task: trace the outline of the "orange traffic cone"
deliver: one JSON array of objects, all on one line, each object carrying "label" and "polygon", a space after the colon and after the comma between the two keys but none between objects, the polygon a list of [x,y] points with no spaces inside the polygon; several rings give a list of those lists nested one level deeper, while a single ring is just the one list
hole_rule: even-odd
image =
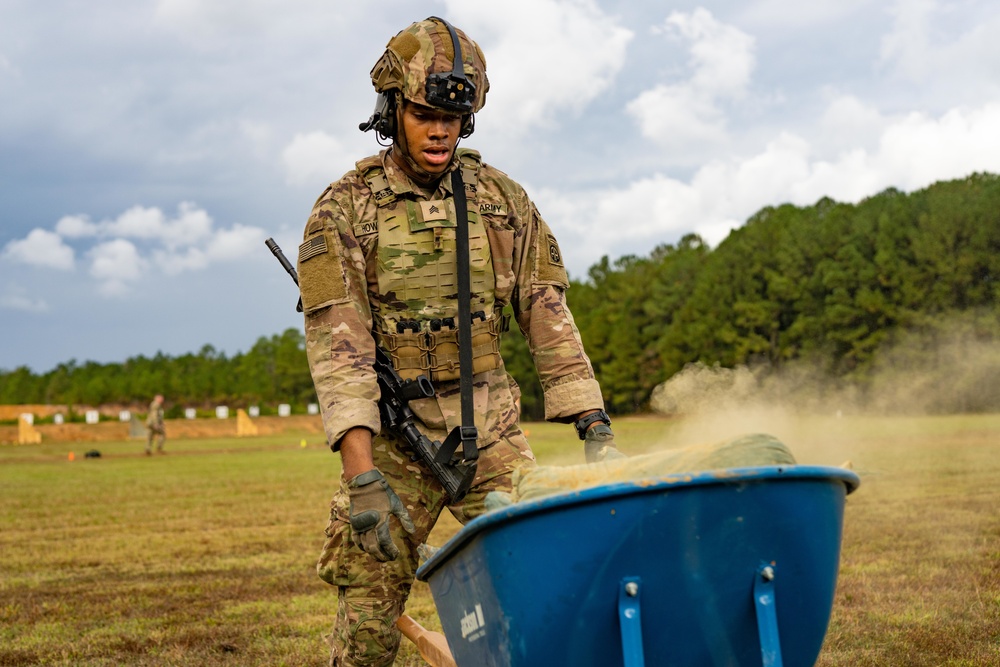
[{"label": "orange traffic cone", "polygon": [[68,455],[68,459],[69,461],[73,461],[75,460],[75,456],[73,451],[70,451]]}]

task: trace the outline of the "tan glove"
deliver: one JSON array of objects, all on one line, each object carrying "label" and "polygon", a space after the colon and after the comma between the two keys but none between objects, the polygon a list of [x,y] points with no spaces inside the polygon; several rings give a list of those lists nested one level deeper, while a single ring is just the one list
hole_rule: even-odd
[{"label": "tan glove", "polygon": [[585,455],[587,463],[592,463],[615,459],[626,458],[615,446],[613,433],[608,425],[599,422],[586,432],[584,443],[585,447]]},{"label": "tan glove", "polygon": [[349,517],[352,529],[352,539],[361,549],[380,562],[394,560],[399,556],[399,550],[392,540],[389,529],[389,517],[394,514],[408,533],[413,534],[416,529],[406,509],[379,470],[374,469],[351,478],[347,485],[350,499]]}]

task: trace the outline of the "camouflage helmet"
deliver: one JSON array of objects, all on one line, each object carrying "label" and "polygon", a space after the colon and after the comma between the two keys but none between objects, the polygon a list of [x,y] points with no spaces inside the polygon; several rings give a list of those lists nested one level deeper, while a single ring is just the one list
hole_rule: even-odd
[{"label": "camouflage helmet", "polygon": [[[377,93],[399,91],[404,99],[411,102],[463,114],[477,113],[484,105],[489,84],[486,74],[485,58],[479,46],[462,31],[440,18],[432,17],[409,25],[390,40],[383,54],[371,71],[371,78]],[[461,52],[461,68],[455,67],[455,43]]]}]

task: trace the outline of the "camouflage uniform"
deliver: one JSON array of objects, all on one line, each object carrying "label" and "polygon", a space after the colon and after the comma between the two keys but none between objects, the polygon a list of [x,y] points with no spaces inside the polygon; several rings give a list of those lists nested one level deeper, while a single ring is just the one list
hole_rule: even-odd
[{"label": "camouflage uniform", "polygon": [[147,432],[148,433],[146,452],[148,454],[152,452],[154,441],[155,440],[157,444],[157,451],[162,452],[165,444],[165,431],[164,414],[162,403],[155,400],[149,406],[146,422]]},{"label": "camouflage uniform", "polygon": [[[376,464],[403,502],[419,530],[411,537],[394,521],[394,541],[403,546],[397,560],[379,564],[349,541],[348,500],[344,479],[332,503],[326,543],[318,567],[321,578],[341,588],[333,665],[390,665],[400,639],[393,622],[402,611],[417,564],[416,547],[426,539],[446,501],[440,486],[421,464],[409,461],[412,454],[401,440],[381,430],[377,403],[379,393],[373,368],[375,343],[392,323],[429,313],[428,321],[447,314],[440,305],[455,301],[454,289],[433,284],[444,296],[436,300],[405,280],[435,262],[454,271],[454,226],[432,226],[434,203],[452,201],[450,177],[441,177],[436,191],[427,194],[414,184],[382,151],[329,187],[317,201],[307,224],[298,260],[305,319],[307,352],[328,440],[334,447],[349,429],[362,425],[378,435],[373,446]],[[568,423],[582,410],[604,407],[599,388],[563,294],[569,284],[556,240],[523,189],[503,173],[479,161],[477,152],[461,149],[452,168],[462,168],[467,191],[473,294],[472,312],[485,311],[488,322],[498,322],[503,305],[510,303],[521,331],[525,334],[544,390],[546,419]],[[498,357],[495,366],[474,375],[474,402],[481,454],[474,488],[462,502],[449,508],[463,523],[483,513],[483,499],[490,490],[509,490],[510,471],[534,460],[518,425],[517,388]],[[420,430],[433,440],[442,440],[461,421],[459,383],[445,371],[434,377],[437,397],[411,402]],[[366,652],[376,657],[367,661],[353,654]],[[345,656],[335,652],[346,645]]]},{"label": "camouflage uniform", "polygon": [[[462,114],[461,138],[473,132],[472,115],[482,108],[489,85],[482,50],[463,33],[434,17],[414,24],[396,35],[372,70],[372,83],[385,106],[364,127],[393,140],[393,157],[386,151],[358,162],[355,169],[330,186],[315,203],[298,254],[298,273],[305,319],[306,349],[328,441],[336,452],[345,434],[360,426],[373,432],[373,463],[407,511],[416,529],[411,535],[396,518],[389,521],[393,542],[401,551],[396,559],[381,563],[352,541],[349,482],[344,477],[332,502],[326,542],[317,566],[320,577],[338,588],[338,613],[332,637],[332,666],[392,665],[401,637],[394,623],[402,612],[417,566],[417,547],[425,541],[448,500],[442,488],[400,437],[381,430],[374,363],[376,344],[386,351],[403,379],[427,374],[435,384],[436,396],[410,402],[419,431],[440,442],[461,422],[457,334],[456,214],[451,174],[461,168],[468,212],[472,338],[473,402],[480,454],[472,488],[462,500],[447,507],[463,524],[484,512],[485,495],[494,490],[510,491],[512,470],[535,463],[518,423],[518,388],[505,369],[499,353],[499,335],[510,325],[502,310],[508,305],[528,342],[544,392],[546,419],[570,423],[583,411],[603,408],[602,395],[563,295],[569,284],[557,242],[522,188],[503,173],[484,163],[475,151],[459,149],[444,172],[422,173],[424,187],[408,176],[392,158],[418,168],[392,121],[402,101]],[[461,50],[462,76],[455,74],[456,43]]]}]

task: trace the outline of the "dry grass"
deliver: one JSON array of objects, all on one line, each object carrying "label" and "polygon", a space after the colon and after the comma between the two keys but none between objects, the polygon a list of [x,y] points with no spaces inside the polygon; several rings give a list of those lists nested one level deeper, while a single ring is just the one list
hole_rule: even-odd
[{"label": "dry grass", "polygon": [[[313,570],[340,464],[314,435],[296,434],[248,439],[171,441],[169,456],[141,457],[142,443],[102,443],[98,460],[67,459],[70,443],[0,448],[0,665],[147,666],[188,665],[325,665],[324,635],[332,619],[334,596]],[[634,454],[661,446],[725,437],[730,429],[771,432],[789,444],[801,463],[836,465],[850,458],[864,481],[847,505],[841,574],[831,625],[819,665],[987,666],[1000,664],[1000,416],[887,419],[805,419],[757,412],[751,417],[730,415],[684,422],[642,418],[616,420],[615,429],[623,449]],[[579,445],[562,426],[526,425],[542,463],[578,463]],[[427,585],[417,583],[407,611],[427,627],[438,627]],[[440,544],[458,528],[449,517],[438,526],[432,539]],[[397,665],[423,664],[406,645]]]},{"label": "dry grass", "polygon": [[842,563],[834,614],[819,665],[902,665],[923,667],[1000,665],[1000,419],[971,417],[872,420],[852,445],[864,479],[862,489],[848,500]]}]

